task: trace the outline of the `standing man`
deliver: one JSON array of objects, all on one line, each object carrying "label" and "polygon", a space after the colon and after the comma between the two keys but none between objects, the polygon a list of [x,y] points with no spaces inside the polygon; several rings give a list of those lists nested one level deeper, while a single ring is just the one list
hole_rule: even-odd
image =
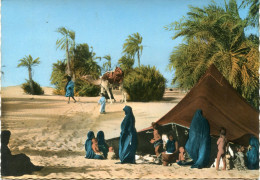
[{"label": "standing man", "polygon": [[65,87],[65,96],[68,97],[69,97],[68,102],[69,104],[70,102],[70,97],[73,97],[71,98],[75,101],[73,102],[76,103],[76,101],[74,97],[74,82],[72,81],[70,76],[67,76],[67,81],[68,81]]}]

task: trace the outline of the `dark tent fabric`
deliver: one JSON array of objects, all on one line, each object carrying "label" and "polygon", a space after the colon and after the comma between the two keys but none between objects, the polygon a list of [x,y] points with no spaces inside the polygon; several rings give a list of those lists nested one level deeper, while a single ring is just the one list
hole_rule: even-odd
[{"label": "dark tent fabric", "polygon": [[121,124],[121,130],[119,142],[119,156],[121,163],[135,163],[135,155],[137,147],[137,133],[135,127],[135,118],[132,112],[132,108],[129,106],[125,106],[123,110],[125,111],[125,116]]},{"label": "dark tent fabric", "polygon": [[252,170],[255,169],[259,169],[259,142],[257,138],[253,136],[250,139],[249,143],[251,147],[251,148],[247,153],[247,165],[248,169]]},{"label": "dark tent fabric", "polygon": [[203,117],[202,112],[201,110],[197,110],[192,119],[191,125],[190,126],[189,137],[187,142],[185,146],[186,151],[188,152],[194,163],[194,165],[192,165],[192,168],[202,168],[207,166],[209,162],[210,158],[210,151],[211,151],[210,147],[211,143],[210,132],[210,128],[207,120]]},{"label": "dark tent fabric", "polygon": [[[212,135],[219,136],[219,131],[220,127],[225,127],[227,130],[227,139],[236,143],[247,146],[249,141],[249,140],[244,138],[238,139],[248,134],[252,134],[258,138],[259,132],[259,122],[258,118],[259,112],[248,104],[243,97],[239,94],[235,90],[217,69],[214,65],[211,65],[204,75],[203,75],[199,81],[181,101],[172,109],[165,115],[156,122],[161,125],[171,123],[175,123],[181,125],[185,127],[189,127],[192,119],[193,115],[197,109],[201,109],[203,112],[203,116],[208,120],[210,127],[210,134]],[[152,127],[142,130],[143,131]]]}]

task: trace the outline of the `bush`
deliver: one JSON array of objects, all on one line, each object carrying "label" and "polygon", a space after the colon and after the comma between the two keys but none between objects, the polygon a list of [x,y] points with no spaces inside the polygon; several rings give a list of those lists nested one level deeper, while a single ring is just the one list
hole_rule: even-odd
[{"label": "bush", "polygon": [[[43,90],[38,83],[33,81],[34,96],[35,95],[40,95],[44,94],[44,91]],[[29,80],[27,80],[25,81],[27,82],[22,84],[22,88],[26,94],[32,94],[31,88],[30,85]]]},{"label": "bush", "polygon": [[141,66],[140,68],[136,68],[124,78],[124,88],[128,94],[130,98],[130,100],[135,101],[146,101],[161,100],[164,94],[165,88],[166,80],[155,67],[145,66]]},{"label": "bush", "polygon": [[93,85],[85,81],[78,79],[77,79],[75,83],[75,94],[78,94],[80,96],[85,96],[94,97],[99,95],[100,91],[100,87],[95,85]]}]

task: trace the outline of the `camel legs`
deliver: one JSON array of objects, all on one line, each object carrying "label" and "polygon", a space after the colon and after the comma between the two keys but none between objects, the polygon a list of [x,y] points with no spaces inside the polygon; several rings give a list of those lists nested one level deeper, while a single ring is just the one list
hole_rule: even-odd
[{"label": "camel legs", "polygon": [[123,87],[123,84],[120,84],[119,88],[121,92],[122,96],[122,100],[119,101],[126,103],[126,93]]},{"label": "camel legs", "polygon": [[112,103],[111,95],[109,89],[109,85],[108,81],[101,81],[101,93],[104,93],[104,90],[106,90],[110,100],[111,105]]}]

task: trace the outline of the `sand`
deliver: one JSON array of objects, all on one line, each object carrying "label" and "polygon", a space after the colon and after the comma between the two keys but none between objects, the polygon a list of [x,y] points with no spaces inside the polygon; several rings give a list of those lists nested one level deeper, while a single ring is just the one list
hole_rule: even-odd
[{"label": "sand", "polygon": [[[31,175],[27,175],[16,177],[3,177],[6,179],[49,179],[53,178],[60,179],[81,179],[88,178],[95,179],[108,178],[115,179],[119,178],[136,179],[164,179],[183,178],[187,179],[194,178],[230,178],[255,179],[259,177],[259,170],[243,171],[232,170],[226,171],[217,171],[213,168],[197,169],[192,169],[188,167],[181,167],[175,164],[172,166],[165,167],[161,165],[141,164],[130,165],[128,164],[114,164],[120,160],[93,160],[85,159],[84,143],[86,139],[86,135],[89,130],[93,130],[95,134],[100,130],[104,130],[106,140],[120,135],[120,125],[124,115],[123,108],[126,104],[118,102],[111,104],[107,103],[106,108],[106,114],[99,114],[100,107],[97,103],[99,97],[76,97],[77,103],[73,103],[67,104],[67,99],[63,96],[53,95],[53,89],[48,87],[44,87],[45,95],[40,96],[32,95],[28,95],[23,92],[20,86],[4,87],[1,92],[2,100],[2,111],[1,124],[2,130],[8,129],[12,132],[9,146],[13,154],[24,153],[30,157],[32,162],[36,165],[45,166],[42,170]],[[156,121],[176,105],[186,94],[178,91],[166,91],[163,101],[146,103],[136,102],[127,102],[126,105],[132,106],[136,121],[136,127],[137,131],[147,127],[154,121]],[[118,101],[121,97],[119,92],[115,92],[115,97]]]}]

